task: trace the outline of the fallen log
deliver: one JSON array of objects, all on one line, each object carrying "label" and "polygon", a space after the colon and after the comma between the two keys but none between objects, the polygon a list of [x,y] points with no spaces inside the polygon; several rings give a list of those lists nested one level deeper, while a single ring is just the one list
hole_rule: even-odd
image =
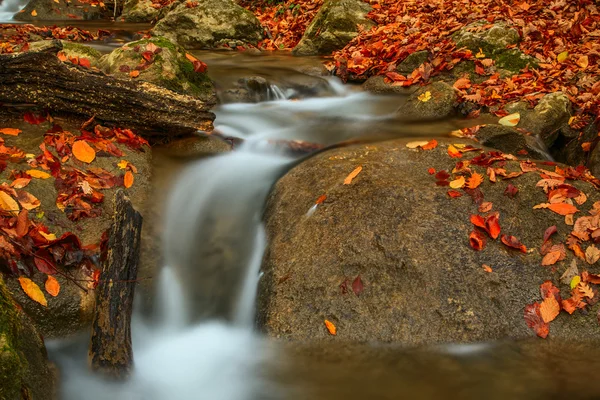
[{"label": "fallen log", "polygon": [[215,104],[216,100],[211,98],[204,101],[187,95],[180,94],[147,82],[117,79],[101,72],[62,62],[55,56],[62,48],[61,41],[54,41],[42,51],[11,54],[0,54],[0,104],[34,104],[55,112],[70,114],[87,119],[93,115],[98,122],[134,129],[147,136],[158,135],[176,136],[193,133],[198,130],[210,131],[215,117],[210,110]]},{"label": "fallen log", "polygon": [[111,378],[122,379],[128,376],[133,364],[133,356],[131,342],[131,317],[134,293],[136,282],[139,257],[142,217],[133,207],[128,197],[121,190],[116,193],[115,202],[115,212],[110,230],[107,252],[104,261],[99,284],[97,288],[97,298],[91,338],[88,355],[88,361],[93,370]]}]

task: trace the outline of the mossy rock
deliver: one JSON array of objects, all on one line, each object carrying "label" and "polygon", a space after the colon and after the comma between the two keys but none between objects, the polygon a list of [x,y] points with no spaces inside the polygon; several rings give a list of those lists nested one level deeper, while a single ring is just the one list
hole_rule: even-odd
[{"label": "mossy rock", "polygon": [[520,39],[519,33],[507,23],[502,21],[494,23],[492,27],[486,28],[483,27],[490,24],[486,21],[477,21],[466,26],[456,32],[451,36],[458,48],[467,48],[475,54],[481,49],[485,54],[492,53],[506,49],[510,45],[515,45],[519,43]]},{"label": "mossy rock", "polygon": [[175,42],[188,49],[214,48],[226,44],[231,47],[248,44],[256,45],[263,36],[263,29],[258,20],[251,12],[241,7],[232,0],[198,0],[195,7],[188,8],[185,3],[179,4],[162,19],[157,24],[151,33],[158,36],[163,36]]},{"label": "mossy rock", "polygon": [[326,55],[330,54],[334,51],[342,48],[355,37],[358,35],[359,25],[362,25],[367,30],[376,24],[365,16],[371,10],[371,6],[360,0],[326,0],[317,14],[305,32],[301,40],[293,50],[293,54],[301,56],[312,55]]},{"label": "mossy rock", "polygon": [[442,82],[435,82],[422,87],[410,95],[407,102],[399,108],[396,113],[400,119],[407,121],[428,121],[448,118],[456,113],[457,95],[453,87],[446,83]]},{"label": "mossy rock", "polygon": [[[62,52],[69,58],[73,57],[82,58],[89,60],[91,65],[95,67],[98,65],[98,62],[103,55],[97,50],[89,46],[83,45],[83,44],[60,40],[63,47]],[[41,51],[50,46],[52,46],[54,41],[43,40],[41,41],[33,42],[29,44],[29,51]]]},{"label": "mossy rock", "polygon": [[405,74],[410,74],[421,65],[427,61],[428,61],[430,54],[428,50],[422,50],[424,51],[419,51],[412,53],[405,58],[397,67],[397,72]]},{"label": "mossy rock", "polygon": [[19,12],[14,15],[14,19],[20,21],[52,21],[67,20],[72,21],[73,19],[86,20],[94,20],[107,19],[111,18],[113,14],[113,10],[106,7],[93,6],[87,3],[76,0],[68,2],[49,0],[30,0],[28,4]]},{"label": "mossy rock", "polygon": [[121,16],[121,19],[126,22],[137,23],[151,22],[156,21],[164,17],[170,10],[176,6],[180,2],[175,2],[168,6],[158,9],[154,7],[151,0],[129,0],[125,2]]},{"label": "mossy rock", "polygon": [[[206,73],[195,72],[193,63],[187,57],[184,49],[166,38],[158,36],[129,43],[105,56],[100,61],[100,68],[107,73],[117,77],[130,79],[134,71],[138,71],[139,75],[136,79],[147,81],[159,85],[176,92],[193,96],[205,101],[209,101],[215,97],[215,93],[213,85]],[[144,56],[148,57],[150,61],[146,60]],[[151,52],[147,49],[156,49]]]},{"label": "mossy rock", "polygon": [[43,341],[27,317],[17,309],[10,293],[5,286],[2,276],[0,274],[0,399],[7,400],[38,399],[54,399],[54,377],[49,367],[46,352]]},{"label": "mossy rock", "polygon": [[491,59],[494,59],[496,68],[502,70],[506,71],[511,75],[518,73],[521,70],[527,67],[538,68],[539,62],[535,58],[525,54],[520,49],[506,49],[493,55]]}]

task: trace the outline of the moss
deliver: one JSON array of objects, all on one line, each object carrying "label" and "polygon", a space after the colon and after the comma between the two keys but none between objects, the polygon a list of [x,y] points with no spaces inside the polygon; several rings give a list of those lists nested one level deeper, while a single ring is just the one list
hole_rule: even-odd
[{"label": "moss", "polygon": [[497,68],[503,69],[511,72],[516,73],[528,66],[534,68],[538,68],[538,63],[536,59],[527,55],[523,53],[518,49],[511,49],[496,53],[493,57]]},{"label": "moss", "polygon": [[22,383],[22,377],[26,368],[26,361],[23,355],[17,350],[20,346],[20,323],[18,313],[8,291],[0,275],[0,399],[13,399],[20,398],[20,394]]},{"label": "moss", "polygon": [[73,52],[79,55],[83,55],[88,57],[92,60],[96,60],[102,57],[101,53],[95,49],[81,44],[64,41],[62,41],[63,46],[64,50]]}]

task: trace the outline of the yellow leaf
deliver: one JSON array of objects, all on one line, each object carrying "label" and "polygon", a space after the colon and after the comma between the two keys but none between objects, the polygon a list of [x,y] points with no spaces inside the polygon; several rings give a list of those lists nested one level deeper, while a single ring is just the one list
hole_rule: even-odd
[{"label": "yellow leaf", "polygon": [[49,275],[45,283],[45,288],[48,294],[49,293],[51,296],[55,297],[59,294],[60,290],[60,285],[58,281],[54,277]]},{"label": "yellow leaf", "polygon": [[37,15],[37,11],[35,10],[34,9],[31,13],[32,16],[36,17]]},{"label": "yellow leaf", "polygon": [[336,335],[336,332],[337,330],[334,324],[328,320],[325,320],[324,322],[328,331],[331,335]]},{"label": "yellow leaf", "polygon": [[454,146],[453,145],[449,145],[447,149],[447,152],[450,157],[455,158],[460,158],[462,157],[462,153]]},{"label": "yellow leaf", "polygon": [[128,164],[129,163],[125,160],[121,160],[117,165],[120,169],[126,169],[126,168]]},{"label": "yellow leaf", "polygon": [[24,277],[19,277],[18,279],[21,286],[26,295],[33,300],[46,307],[47,305],[47,301],[43,293],[37,284],[28,278]]},{"label": "yellow leaf", "polygon": [[343,183],[345,185],[347,185],[351,184],[352,180],[362,171],[362,166],[359,166],[353,170],[345,179]]},{"label": "yellow leaf", "polygon": [[428,144],[428,141],[414,141],[406,144],[406,147],[410,149],[413,149],[424,146]]},{"label": "yellow leaf", "polygon": [[568,51],[564,51],[557,55],[557,61],[560,63],[564,62],[568,57],[569,54]]},{"label": "yellow leaf", "polygon": [[474,56],[477,58],[485,58],[486,56],[483,52],[481,48],[479,48],[479,52]]},{"label": "yellow leaf", "polygon": [[10,195],[3,191],[0,191],[0,208],[6,211],[10,211],[14,216],[18,215],[20,208],[17,202]]},{"label": "yellow leaf", "polygon": [[79,160],[86,163],[91,163],[95,158],[96,153],[94,149],[84,140],[78,140],[73,143],[72,150],[74,156]]},{"label": "yellow leaf", "polygon": [[34,178],[45,179],[47,179],[51,177],[51,175],[43,171],[33,169],[25,171],[27,174]]},{"label": "yellow leaf", "polygon": [[427,91],[418,96],[418,100],[422,102],[426,102],[430,100],[432,96],[430,91]]},{"label": "yellow leaf", "polygon": [[56,240],[56,235],[52,233],[48,234],[40,230],[37,232],[47,240],[50,241]]},{"label": "yellow leaf", "polygon": [[13,136],[17,136],[22,132],[20,129],[12,128],[2,128],[4,129],[0,129],[0,133],[7,135]]},{"label": "yellow leaf", "polygon": [[573,277],[570,283],[571,290],[572,289],[573,289],[580,283],[581,279],[582,278],[578,275],[577,275]]},{"label": "yellow leaf", "polygon": [[126,188],[130,188],[133,185],[134,181],[134,175],[130,172],[132,171],[128,171],[125,173],[124,180],[124,185]]},{"label": "yellow leaf", "polygon": [[460,177],[450,182],[449,185],[451,188],[456,189],[464,187],[466,182],[464,176],[460,176]]},{"label": "yellow leaf", "polygon": [[589,64],[589,60],[587,55],[584,55],[580,57],[579,58],[576,62],[577,65],[583,69],[587,68],[587,67]]},{"label": "yellow leaf", "polygon": [[506,116],[502,118],[497,122],[500,124],[506,126],[515,126],[519,123],[520,119],[520,113],[517,112]]}]

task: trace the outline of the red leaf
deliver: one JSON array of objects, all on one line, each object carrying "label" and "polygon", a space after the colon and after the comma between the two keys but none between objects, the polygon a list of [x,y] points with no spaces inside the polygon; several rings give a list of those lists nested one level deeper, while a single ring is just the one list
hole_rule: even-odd
[{"label": "red leaf", "polygon": [[516,237],[508,235],[502,235],[501,238],[502,243],[509,247],[517,249],[524,253],[528,252],[526,248]]},{"label": "red leaf", "polygon": [[38,250],[35,254],[34,258],[34,262],[38,270],[43,273],[50,275],[57,273],[56,268],[52,260],[52,257],[48,250],[42,249],[43,250]]},{"label": "red leaf", "polygon": [[489,235],[494,239],[495,239],[499,236],[501,229],[498,220],[497,212],[487,217],[485,221],[485,228]]},{"label": "red leaf", "polygon": [[545,281],[544,283],[540,285],[540,291],[542,298],[554,297],[559,303],[561,301],[560,290],[550,281]]},{"label": "red leaf", "polygon": [[436,173],[436,170],[433,168],[429,168],[428,171],[429,174],[432,175]]},{"label": "red leaf", "polygon": [[192,62],[193,66],[195,72],[199,73],[203,73],[207,71],[208,67],[206,66],[208,65],[203,62],[198,60],[196,60]]},{"label": "red leaf", "polygon": [[355,279],[352,284],[352,289],[355,294],[357,296],[363,291],[364,287],[363,283],[359,274]]},{"label": "red leaf", "polygon": [[90,60],[89,60],[85,58],[80,58],[79,61],[79,65],[85,68],[91,68],[91,65]]},{"label": "red leaf", "polygon": [[473,215],[473,213],[470,217],[470,222],[474,225],[481,228],[486,229],[486,226],[485,221],[483,217],[479,215]]},{"label": "red leaf", "polygon": [[450,190],[446,193],[452,198],[454,198],[461,197],[463,195],[462,193],[454,190]]},{"label": "red leaf", "polygon": [[477,230],[474,230],[470,233],[469,238],[469,243],[471,247],[475,250],[479,251],[483,249],[486,243],[486,239],[482,232]]},{"label": "red leaf", "polygon": [[505,188],[504,195],[505,195],[509,197],[514,198],[518,192],[518,189],[513,185],[509,183],[507,186],[506,190]]},{"label": "red leaf", "polygon": [[557,233],[557,227],[555,226],[550,226],[552,227],[547,228],[544,234],[543,243],[546,243],[549,239],[554,233]]},{"label": "red leaf", "polygon": [[41,115],[37,116],[31,112],[27,111],[29,112],[25,112],[24,117],[24,121],[29,123],[30,124],[34,125],[38,125],[46,121],[45,117]]}]

